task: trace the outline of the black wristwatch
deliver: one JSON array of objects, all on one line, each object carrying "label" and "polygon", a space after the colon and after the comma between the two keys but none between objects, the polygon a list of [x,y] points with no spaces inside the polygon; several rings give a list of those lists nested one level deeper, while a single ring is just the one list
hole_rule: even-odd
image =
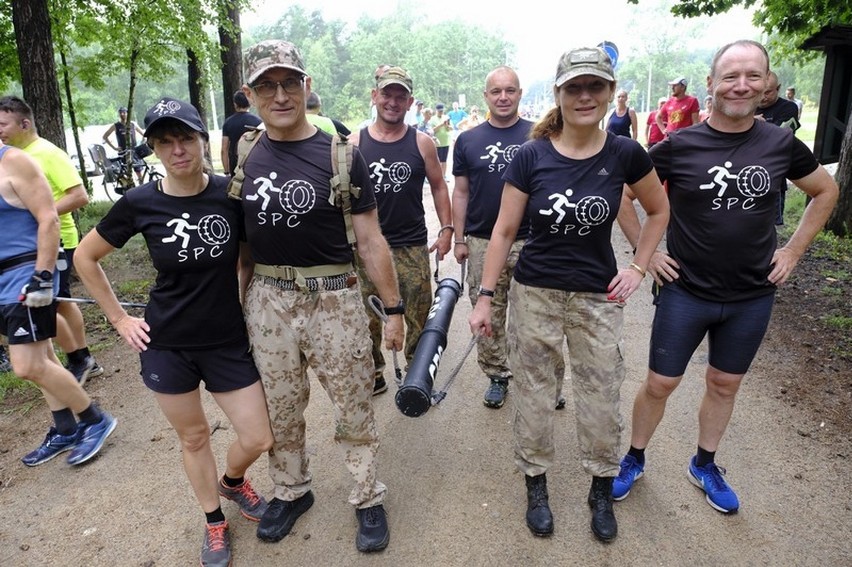
[{"label": "black wristwatch", "polygon": [[495,293],[495,291],[491,289],[483,288],[485,287],[480,286],[478,291],[478,295],[481,296],[494,297]]},{"label": "black wristwatch", "polygon": [[36,271],[33,276],[44,282],[53,281],[53,273],[44,269],[43,271]]},{"label": "black wristwatch", "polygon": [[401,315],[405,313],[405,307],[404,303],[402,299],[400,299],[398,304],[394,307],[384,307],[384,312],[386,316],[395,315]]}]

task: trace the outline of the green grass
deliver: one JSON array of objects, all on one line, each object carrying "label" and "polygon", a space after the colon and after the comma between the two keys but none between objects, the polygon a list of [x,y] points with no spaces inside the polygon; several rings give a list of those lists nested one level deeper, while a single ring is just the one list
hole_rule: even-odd
[{"label": "green grass", "polygon": [[848,331],[852,330],[852,317],[840,315],[829,315],[824,317],[824,322],[828,325],[843,331]]},{"label": "green grass", "polygon": [[0,402],[4,401],[7,396],[13,393],[20,393],[35,394],[38,392],[38,388],[34,383],[20,379],[12,372],[0,372]]}]

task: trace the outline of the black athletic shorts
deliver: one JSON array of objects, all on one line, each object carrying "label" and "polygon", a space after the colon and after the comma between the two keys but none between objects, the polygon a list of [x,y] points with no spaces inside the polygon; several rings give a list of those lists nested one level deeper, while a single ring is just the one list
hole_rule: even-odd
[{"label": "black athletic shorts", "polygon": [[449,153],[449,146],[440,146],[436,148],[439,159],[439,163],[443,163],[447,162]]},{"label": "black athletic shorts", "polygon": [[668,284],[661,287],[654,302],[656,309],[652,327],[649,358],[649,367],[653,372],[670,377],[682,377],[692,356],[706,335],[708,340],[708,362],[713,367],[728,374],[745,374],[757,353],[769,324],[775,295],[769,294],[747,300],[724,303],[705,300],[691,294],[676,284]]},{"label": "black athletic shorts", "polygon": [[37,308],[30,308],[21,303],[8,304],[0,306],[0,334],[7,336],[9,344],[27,344],[46,340],[56,336],[56,305],[54,301],[51,305]]},{"label": "black athletic shorts", "polygon": [[59,289],[56,295],[58,297],[71,298],[70,277],[71,270],[73,267],[73,256],[76,249],[65,249],[65,265],[64,269],[57,268],[59,280]]},{"label": "black athletic shorts", "polygon": [[216,393],[238,390],[257,382],[260,378],[249,350],[248,340],[245,338],[240,341],[212,349],[198,350],[165,350],[150,348],[140,354],[141,375],[146,386],[157,393],[170,394],[181,394],[191,392],[199,388],[202,381],[208,391]]}]

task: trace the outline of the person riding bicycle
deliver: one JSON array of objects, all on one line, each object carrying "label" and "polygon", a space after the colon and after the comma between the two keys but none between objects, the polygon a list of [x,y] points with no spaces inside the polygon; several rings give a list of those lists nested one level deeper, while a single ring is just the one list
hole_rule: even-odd
[{"label": "person riding bicycle", "polygon": [[[130,147],[133,152],[133,168],[136,173],[138,183],[142,184],[145,167],[142,159],[151,153],[150,149],[145,143],[137,144],[136,132],[143,136],[145,135],[136,122],[131,121],[128,124],[128,111],[126,107],[121,107],[118,109],[119,117],[119,121],[115,122],[103,135],[103,139],[104,143],[119,153],[119,157],[123,162],[126,158],[126,152]],[[114,145],[110,139],[110,136],[114,131],[118,146]]]}]

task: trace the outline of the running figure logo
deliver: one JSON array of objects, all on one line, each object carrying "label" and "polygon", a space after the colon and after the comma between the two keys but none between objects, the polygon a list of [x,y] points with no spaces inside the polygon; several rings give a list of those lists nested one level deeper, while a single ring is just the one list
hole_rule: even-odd
[{"label": "running figure logo", "polygon": [[[393,162],[387,167],[385,158],[380,158],[379,162],[373,162],[368,165],[371,170],[370,178],[374,181],[374,189],[376,193],[391,191],[397,193],[401,190],[403,185],[411,178],[412,172],[411,166],[405,162]],[[387,184],[385,181],[385,174],[387,174]]]},{"label": "running figure logo", "polygon": [[505,149],[501,149],[502,142],[495,142],[497,143],[487,145],[485,149],[486,153],[479,158],[483,160],[490,160],[491,164],[495,164],[500,157],[508,164],[512,161],[520,147],[518,144],[508,145]]},{"label": "running figure logo", "polygon": [[229,241],[231,233],[231,229],[226,219],[220,215],[214,214],[203,216],[195,226],[189,222],[190,213],[182,213],[180,217],[171,219],[166,223],[166,227],[171,227],[173,232],[171,236],[162,238],[162,243],[181,241],[181,249],[187,249],[191,238],[191,231],[196,231],[200,239],[209,246],[219,246]]},{"label": "running figure logo", "polygon": [[173,114],[179,110],[181,106],[177,101],[173,100],[166,101],[165,99],[161,99],[153,109],[153,112],[160,116],[168,114]]},{"label": "running figure logo", "polygon": [[571,201],[574,191],[570,188],[561,193],[554,193],[548,196],[548,200],[553,202],[550,209],[540,209],[539,213],[546,216],[556,215],[553,226],[561,224],[569,210],[573,208],[576,219],[581,226],[577,233],[581,236],[589,234],[591,227],[603,224],[608,218],[610,214],[610,208],[608,202],[602,197],[593,195],[581,198],[575,203]]},{"label": "running figure logo", "polygon": [[272,198],[271,193],[277,193],[279,203],[283,210],[292,215],[308,213],[316,203],[316,192],[311,184],[307,181],[294,179],[286,182],[280,187],[276,187],[274,182],[277,178],[277,173],[273,170],[267,177],[261,176],[254,179],[253,184],[258,187],[256,193],[246,195],[245,199],[251,201],[261,200],[261,211],[266,212]]},{"label": "running figure logo", "polygon": [[716,197],[723,197],[730,183],[735,181],[737,188],[742,195],[748,197],[760,197],[766,195],[771,187],[771,177],[769,173],[764,167],[757,165],[747,166],[743,168],[736,174],[729,172],[733,162],[727,161],[722,166],[718,165],[708,168],[707,173],[713,175],[713,180],[698,187],[702,190],[713,190],[718,188]]}]

